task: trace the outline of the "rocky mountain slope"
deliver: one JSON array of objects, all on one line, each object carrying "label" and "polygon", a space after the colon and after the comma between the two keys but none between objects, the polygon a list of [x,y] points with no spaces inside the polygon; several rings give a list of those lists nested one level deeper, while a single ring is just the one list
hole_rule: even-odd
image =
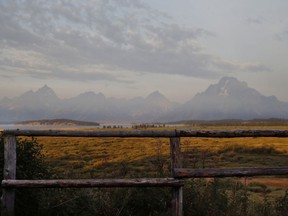
[{"label": "rocky mountain slope", "polygon": [[94,121],[105,120],[128,121],[152,121],[174,109],[178,104],[171,102],[163,95],[157,91],[152,93],[145,98],[139,97],[129,100],[125,99],[107,98],[104,94],[100,93],[88,92],[82,93],[77,96],[67,99],[60,100],[53,90],[46,85],[34,92],[30,91],[12,99],[6,98],[0,100],[0,122],[11,122],[28,120],[45,119],[63,118],[79,120]]},{"label": "rocky mountain slope", "polygon": [[224,77],[218,83],[210,85],[205,91],[197,94],[190,100],[183,104],[179,104],[172,102],[158,91],[152,93],[146,97],[138,97],[131,99],[126,99],[108,98],[102,93],[86,92],[74,97],[67,99],[60,99],[52,89],[46,85],[36,91],[29,91],[15,98],[3,98],[0,102],[0,122],[29,120],[62,118],[91,121],[109,120],[122,121],[138,121],[145,122],[189,120],[240,119],[269,118],[288,118],[288,103],[280,101],[274,96],[267,97],[261,94],[256,90],[248,86],[245,82],[241,82],[235,78],[231,77]]},{"label": "rocky mountain slope", "polygon": [[274,96],[267,97],[261,94],[253,88],[248,87],[247,83],[238,81],[236,78],[230,77],[224,77],[216,84],[211,85],[203,92],[197,94],[189,101],[165,117],[175,120],[179,119],[183,120],[187,119],[202,120],[229,119],[242,119],[265,118],[288,118],[288,104],[279,100]]}]

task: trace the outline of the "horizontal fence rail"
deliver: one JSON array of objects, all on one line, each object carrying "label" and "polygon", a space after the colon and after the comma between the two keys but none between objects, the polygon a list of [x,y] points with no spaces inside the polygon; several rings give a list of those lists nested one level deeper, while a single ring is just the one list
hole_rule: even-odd
[{"label": "horizontal fence rail", "polygon": [[288,130],[198,130],[183,129],[179,130],[108,130],[110,131],[102,130],[79,131],[67,130],[8,130],[2,131],[3,135],[26,136],[42,136],[65,137],[123,137],[127,138],[132,137],[168,137],[166,138],[175,137],[195,137],[218,138],[257,137],[288,137]]},{"label": "horizontal fence rail", "polygon": [[177,178],[202,178],[223,177],[244,177],[253,176],[274,175],[287,175],[288,173],[288,167],[284,166],[286,167],[256,168],[214,168],[192,169],[183,168],[179,169],[179,168],[174,169],[174,177]]},{"label": "horizontal fence rail", "polygon": [[76,180],[69,179],[47,180],[2,180],[2,188],[80,188],[103,187],[170,187],[183,186],[185,182],[172,178],[138,178],[134,179],[74,179]]},{"label": "horizontal fence rail", "polygon": [[[227,138],[250,137],[288,137],[288,130],[202,130],[179,129],[175,130],[90,130],[84,131],[66,130],[5,130],[0,133],[4,138],[4,179],[1,184],[2,190],[2,207],[1,211],[3,215],[14,216],[15,188],[80,188],[103,187],[172,187],[172,201],[171,203],[173,216],[183,216],[183,194],[184,178],[191,178],[238,177],[268,175],[288,175],[288,167],[244,168],[214,168],[192,169],[182,168],[180,137]],[[163,178],[147,178],[125,179],[70,179],[36,180],[16,180],[16,136],[47,137],[93,137],[144,138],[170,138],[170,144],[171,177]]]},{"label": "horizontal fence rail", "polygon": [[175,131],[171,130],[166,131],[164,130],[113,130],[109,131],[103,130],[78,131],[60,130],[7,130],[2,133],[4,134],[18,136],[43,136],[64,137],[122,137],[126,138],[133,137],[172,137],[176,135]]}]

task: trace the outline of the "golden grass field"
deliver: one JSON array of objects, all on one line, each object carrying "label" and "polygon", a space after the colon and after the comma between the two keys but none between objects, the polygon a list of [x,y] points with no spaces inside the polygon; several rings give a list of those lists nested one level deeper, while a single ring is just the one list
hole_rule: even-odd
[{"label": "golden grass field", "polygon": [[[36,139],[43,145],[43,152],[46,157],[46,161],[54,175],[52,178],[90,178],[149,177],[170,176],[170,163],[169,158],[170,150],[168,138],[80,138],[65,138],[40,137]],[[263,167],[288,166],[288,138],[181,138],[181,145],[183,156],[183,166],[192,168],[239,167]],[[275,178],[269,177],[258,177],[246,179],[247,183],[255,182],[255,181],[273,188],[278,194],[279,188],[283,189],[288,188],[288,183],[287,178],[279,177]],[[202,127],[193,129],[216,130],[255,129],[288,129],[288,127],[279,126],[277,127]]]},{"label": "golden grass field", "polygon": [[[170,177],[170,142],[169,138],[105,138],[47,137],[35,137],[38,143],[43,146],[42,151],[45,162],[51,173],[50,179],[108,178],[132,178],[155,177]],[[182,162],[184,168],[260,167],[269,167],[288,166],[288,138],[273,138],[275,137],[263,138],[181,138]],[[249,200],[256,203],[262,203],[268,200],[273,202],[283,197],[288,189],[288,175],[284,176],[269,176],[242,178],[224,178],[222,182],[228,188],[224,188],[230,198],[236,189],[241,184],[241,191],[245,190],[249,196]],[[185,127],[185,129],[206,130],[257,130],[261,129],[266,130],[288,130],[288,126],[252,126],[247,126],[243,127],[235,126],[221,126],[203,127]],[[191,179],[186,182],[183,192],[186,197],[189,192],[189,188],[193,184],[200,187],[206,187],[202,183],[208,182],[196,179]],[[153,130],[157,129],[166,130],[182,129],[173,127],[166,127],[164,128],[146,128]],[[29,137],[20,137],[23,139],[32,139]],[[205,179],[211,183],[213,179]],[[93,130],[105,130],[96,128]],[[63,198],[65,201],[71,198]],[[120,130],[118,129],[108,129],[111,130]],[[123,130],[132,130],[130,129],[120,129]],[[101,191],[96,189],[92,191]],[[202,192],[206,190],[202,188]]]}]

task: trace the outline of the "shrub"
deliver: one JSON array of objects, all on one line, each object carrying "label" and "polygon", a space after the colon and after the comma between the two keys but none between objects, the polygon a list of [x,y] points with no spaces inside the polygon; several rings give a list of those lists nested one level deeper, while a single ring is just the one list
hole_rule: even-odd
[{"label": "shrub", "polygon": [[[39,179],[48,178],[49,174],[47,167],[44,162],[44,157],[41,151],[43,146],[39,144],[36,139],[32,138],[31,140],[27,140],[17,139],[16,142],[17,162],[16,171],[16,179]],[[36,215],[40,207],[40,201],[43,196],[42,190],[22,189],[16,189],[16,204],[15,209],[16,215]],[[1,137],[0,144],[0,150],[1,154],[0,161],[0,180],[3,181],[4,152],[4,141]]]},{"label": "shrub", "polygon": [[287,216],[288,210],[288,189],[287,189],[284,196],[280,198],[276,201],[276,205],[275,208],[278,216]]},{"label": "shrub", "polygon": [[217,216],[226,215],[228,203],[228,197],[225,189],[221,186],[221,182],[215,178],[213,181],[197,180],[192,180],[187,183],[184,190],[184,211],[185,215],[213,216],[213,215]]}]

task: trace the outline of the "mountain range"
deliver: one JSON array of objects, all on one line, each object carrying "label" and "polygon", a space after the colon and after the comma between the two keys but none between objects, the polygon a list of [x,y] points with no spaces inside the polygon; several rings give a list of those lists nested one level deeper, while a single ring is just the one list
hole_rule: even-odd
[{"label": "mountain range", "polygon": [[0,122],[12,122],[29,120],[61,118],[87,121],[106,121],[110,120],[117,121],[152,122],[163,122],[185,120],[205,120],[228,119],[278,118],[288,118],[288,103],[280,101],[274,96],[264,96],[254,89],[249,87],[245,82],[242,82],[232,77],[223,77],[218,83],[212,84],[204,91],[195,95],[192,99],[182,104],[176,103],[171,101],[158,91],[152,93],[146,97],[138,97],[131,99],[127,99],[107,98],[103,93],[86,92],[74,97],[66,99],[60,99],[52,89],[46,85],[35,91],[29,91],[15,98],[3,98],[0,102]]}]

